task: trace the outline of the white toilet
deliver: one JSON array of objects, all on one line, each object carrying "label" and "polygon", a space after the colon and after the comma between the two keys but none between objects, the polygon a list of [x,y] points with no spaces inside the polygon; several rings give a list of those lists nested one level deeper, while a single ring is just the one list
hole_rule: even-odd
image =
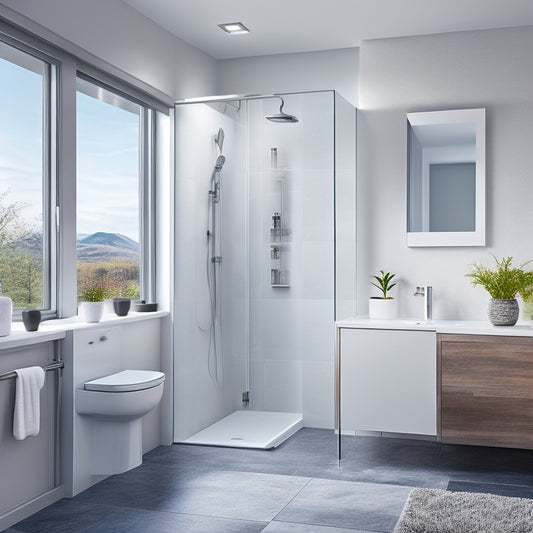
[{"label": "white toilet", "polygon": [[156,371],[134,370],[127,370],[86,382],[83,389],[76,390],[76,410],[78,414],[92,418],[91,473],[95,475],[108,475],[121,473],[138,466],[142,463],[142,417],[158,405],[162,397],[165,377],[164,373]]}]

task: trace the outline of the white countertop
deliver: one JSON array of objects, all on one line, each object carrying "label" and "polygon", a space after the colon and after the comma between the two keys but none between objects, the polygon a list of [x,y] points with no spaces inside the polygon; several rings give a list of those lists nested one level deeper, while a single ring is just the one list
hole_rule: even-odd
[{"label": "white countertop", "polygon": [[433,331],[437,333],[458,334],[508,336],[514,336],[533,337],[533,329],[528,322],[519,322],[514,326],[510,327],[506,326],[494,326],[488,321],[434,320],[427,321],[414,319],[375,320],[364,317],[358,317],[341,320],[336,322],[337,328],[368,329],[376,329],[420,331]]},{"label": "white countertop", "polygon": [[156,318],[162,318],[170,314],[166,311],[158,311],[154,312],[130,312],[126,317],[120,317],[112,313],[104,314],[102,320],[97,323],[88,323],[84,322],[77,316],[71,318],[42,321],[37,332],[26,332],[22,322],[15,322],[12,324],[11,335],[0,337],[0,350],[2,350],[61,339],[65,337],[68,331],[79,329],[95,329]]}]

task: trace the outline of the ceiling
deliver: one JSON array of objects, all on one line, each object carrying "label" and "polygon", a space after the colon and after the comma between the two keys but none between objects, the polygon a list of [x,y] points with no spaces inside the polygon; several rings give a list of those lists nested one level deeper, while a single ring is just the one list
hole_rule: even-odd
[{"label": "ceiling", "polygon": [[[533,0],[527,0],[156,0],[123,0],[170,32],[216,59],[356,47],[362,40],[459,31],[533,25]],[[241,22],[252,31],[248,35],[230,35],[225,33],[216,25],[229,22]]]}]

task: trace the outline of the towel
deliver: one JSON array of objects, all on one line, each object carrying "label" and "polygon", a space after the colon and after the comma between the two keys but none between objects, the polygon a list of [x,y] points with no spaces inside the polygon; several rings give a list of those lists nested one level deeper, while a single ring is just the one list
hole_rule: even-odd
[{"label": "towel", "polygon": [[13,432],[15,439],[22,440],[29,436],[34,436],[39,434],[40,428],[40,391],[44,384],[45,374],[43,368],[39,366],[34,366],[15,370],[17,375],[16,382],[16,388],[14,409]]}]

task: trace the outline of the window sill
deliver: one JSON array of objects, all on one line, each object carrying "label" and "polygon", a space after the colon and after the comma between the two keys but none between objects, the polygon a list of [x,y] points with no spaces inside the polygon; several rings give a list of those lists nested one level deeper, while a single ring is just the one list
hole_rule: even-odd
[{"label": "window sill", "polygon": [[46,320],[39,325],[39,330],[35,332],[26,332],[22,323],[16,321],[12,325],[11,334],[0,338],[0,351],[13,348],[57,340],[65,338],[67,332],[80,329],[94,329],[103,328],[115,325],[130,323],[146,320],[165,317],[170,314],[166,311],[158,311],[154,312],[132,312],[124,317],[119,317],[112,313],[105,314],[100,322],[96,323],[90,323],[82,322],[78,316],[62,319]]}]

